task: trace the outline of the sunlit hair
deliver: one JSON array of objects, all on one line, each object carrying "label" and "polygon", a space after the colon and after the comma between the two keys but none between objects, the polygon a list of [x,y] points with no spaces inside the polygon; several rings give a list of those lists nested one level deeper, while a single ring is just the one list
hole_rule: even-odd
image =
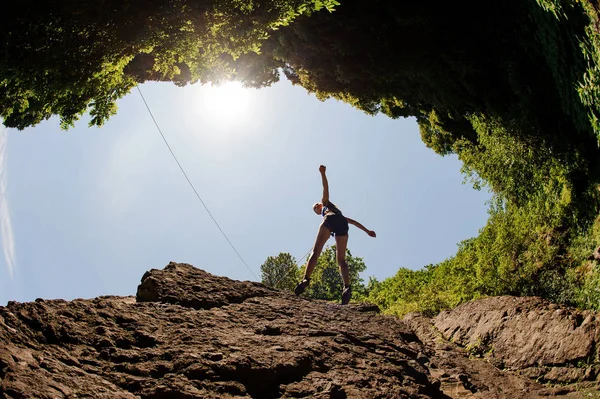
[{"label": "sunlit hair", "polygon": [[317,209],[319,205],[320,207],[321,203],[319,202],[315,203],[313,206],[313,210],[316,214],[320,214],[320,213]]}]

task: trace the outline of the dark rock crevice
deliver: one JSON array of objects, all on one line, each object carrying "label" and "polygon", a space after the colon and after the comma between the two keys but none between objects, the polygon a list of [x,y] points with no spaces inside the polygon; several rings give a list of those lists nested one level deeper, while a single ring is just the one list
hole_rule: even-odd
[{"label": "dark rock crevice", "polygon": [[226,368],[219,370],[213,378],[220,380],[227,380],[241,382],[251,397],[270,399],[276,398],[281,395],[280,386],[300,381],[314,369],[311,356],[306,355],[296,359],[275,369],[272,368],[267,365],[256,365],[251,362],[245,363],[240,367],[233,369]]}]

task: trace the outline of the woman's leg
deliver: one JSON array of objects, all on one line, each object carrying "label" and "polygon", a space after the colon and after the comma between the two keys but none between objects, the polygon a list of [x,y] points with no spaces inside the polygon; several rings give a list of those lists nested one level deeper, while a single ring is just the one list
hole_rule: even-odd
[{"label": "woman's leg", "polygon": [[336,245],[336,258],[343,281],[345,287],[350,287],[350,282],[348,265],[345,259],[347,245],[349,237],[348,234],[341,236],[335,235]]},{"label": "woman's leg", "polygon": [[304,278],[309,278],[313,271],[319,257],[325,244],[329,238],[331,233],[327,227],[321,222],[317,235],[313,249],[308,261],[307,264],[304,276]]}]

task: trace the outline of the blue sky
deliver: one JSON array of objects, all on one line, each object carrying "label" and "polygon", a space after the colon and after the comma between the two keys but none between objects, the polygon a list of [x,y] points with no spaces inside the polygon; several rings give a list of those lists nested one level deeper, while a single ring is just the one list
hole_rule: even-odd
[{"label": "blue sky", "polygon": [[31,301],[37,298],[90,298],[102,295],[133,295],[145,270],[164,267],[170,261],[189,263],[214,274],[241,280],[255,280],[266,257],[289,251],[298,261],[312,246],[321,218],[312,212],[312,204],[321,199],[320,163],[327,166],[331,199],[348,216],[377,232],[376,239],[351,226],[348,248],[368,265],[364,276],[391,277],[401,267],[416,269],[454,255],[457,242],[476,235],[487,219],[486,202],[490,195],[463,184],[459,161],[454,156],[440,157],[423,145],[414,119],[393,120],[383,115],[369,116],[337,100],[322,101],[284,80],[270,87],[258,90],[226,85],[218,89],[197,85],[180,88],[168,83],[147,83],[140,87],[164,135],[208,209],[251,269],[249,271],[229,245],[191,189],[165,145],[136,89],[119,102],[119,112],[101,128],[87,128],[87,117],[67,132],[61,131],[55,118],[21,132],[2,128],[0,135],[0,227],[3,256],[0,261],[0,306],[10,300]]}]

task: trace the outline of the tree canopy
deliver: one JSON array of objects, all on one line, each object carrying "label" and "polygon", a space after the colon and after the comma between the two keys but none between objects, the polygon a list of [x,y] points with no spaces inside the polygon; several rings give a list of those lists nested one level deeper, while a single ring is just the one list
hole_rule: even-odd
[{"label": "tree canopy", "polygon": [[[319,257],[311,277],[311,282],[304,295],[309,298],[336,301],[340,299],[343,285],[336,259],[336,249],[335,245],[325,249]],[[297,265],[295,260],[289,253],[280,253],[277,257],[270,256],[261,267],[261,282],[270,287],[292,292],[304,273],[304,265]],[[365,298],[367,291],[360,274],[366,270],[366,266],[361,257],[354,257],[347,248],[346,253],[346,259],[349,269],[349,275],[355,298]]]},{"label": "tree canopy", "polygon": [[64,128],[71,126],[81,114],[89,110],[92,116],[91,125],[100,125],[116,111],[116,100],[124,95],[138,82],[149,80],[168,80],[180,85],[198,81],[217,82],[231,78],[234,72],[230,64],[242,54],[260,51],[260,45],[274,29],[289,24],[297,15],[309,14],[323,8],[331,10],[338,3],[334,0],[293,0],[277,1],[209,0],[201,1],[179,0],[159,0],[149,1],[131,0],[83,1],[75,3],[70,1],[26,0],[17,6],[5,8],[0,30],[0,114],[6,126],[22,129],[36,124],[53,115],[59,115]]},{"label": "tree canopy", "polygon": [[288,291],[293,291],[300,278],[301,274],[295,259],[290,253],[281,253],[276,256],[269,256],[265,262],[261,266],[261,282],[267,286],[277,289]]},{"label": "tree canopy", "polygon": [[[57,114],[66,129],[88,110],[92,117],[90,124],[100,126],[116,111],[116,101],[137,84],[148,80],[171,81],[178,85],[236,79],[256,88],[275,83],[281,74],[321,98],[338,98],[369,114],[383,113],[392,118],[415,117],[424,143],[439,155],[456,154],[462,162],[466,178],[476,189],[491,189],[490,218],[479,236],[461,243],[455,256],[415,273],[405,268],[387,282],[372,281],[374,300],[386,307],[406,310],[420,306],[433,311],[482,295],[540,295],[569,304],[596,306],[599,269],[585,257],[600,241],[599,203],[600,158],[598,143],[600,129],[600,19],[592,0],[499,0],[495,2],[460,1],[332,0],[163,0],[49,1],[26,0],[5,9],[0,27],[0,114],[6,126],[24,129]],[[290,258],[276,257],[264,269],[277,270],[291,262]],[[325,298],[334,291],[314,285],[315,294]]]}]

